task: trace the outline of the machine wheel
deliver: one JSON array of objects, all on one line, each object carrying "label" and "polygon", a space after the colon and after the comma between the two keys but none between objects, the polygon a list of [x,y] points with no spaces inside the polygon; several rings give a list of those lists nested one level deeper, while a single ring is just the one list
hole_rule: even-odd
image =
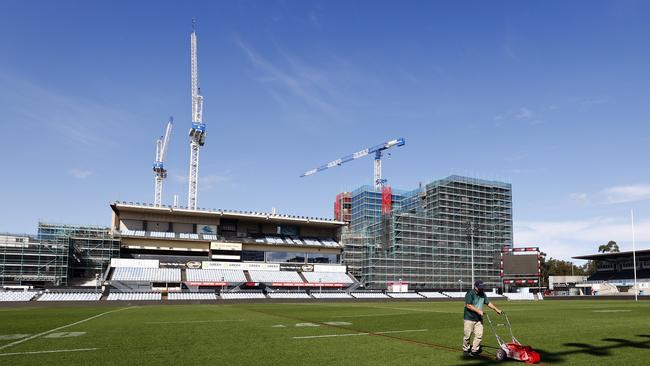
[{"label": "machine wheel", "polygon": [[502,361],[506,360],[507,356],[506,351],[502,349],[499,349],[496,354],[496,359],[500,361]]}]

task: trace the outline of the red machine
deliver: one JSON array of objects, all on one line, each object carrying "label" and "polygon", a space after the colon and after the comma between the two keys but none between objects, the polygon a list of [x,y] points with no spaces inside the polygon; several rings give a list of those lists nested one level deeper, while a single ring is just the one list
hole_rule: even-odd
[{"label": "red machine", "polygon": [[528,364],[534,364],[540,362],[540,357],[539,353],[533,350],[531,346],[524,346],[515,338],[512,332],[512,328],[507,315],[503,313],[507,324],[497,324],[497,326],[502,326],[507,325],[512,341],[509,343],[505,342],[498,334],[488,314],[486,314],[490,327],[494,333],[500,348],[497,352],[496,355],[497,360],[502,361],[508,359],[508,358],[524,362]]}]

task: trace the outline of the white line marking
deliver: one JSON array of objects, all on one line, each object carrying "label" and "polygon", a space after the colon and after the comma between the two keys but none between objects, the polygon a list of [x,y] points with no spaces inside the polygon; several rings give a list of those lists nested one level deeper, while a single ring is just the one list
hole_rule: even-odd
[{"label": "white line marking", "polygon": [[0,346],[0,350],[8,348],[13,346],[47,334],[63,329],[76,325],[89,321],[102,316],[108,314],[125,310],[137,307],[138,306],[132,306],[130,307],[122,308],[101,313],[85,319],[66,325],[62,326],[43,332],[33,335],[27,338],[22,339],[2,346]]},{"label": "white line marking", "polygon": [[459,312],[457,311],[443,311],[427,309],[410,308],[392,307],[374,307],[372,308],[381,309],[391,309],[395,310],[414,311],[418,312],[439,313],[446,313],[455,314]]},{"label": "white line marking", "polygon": [[242,319],[231,320],[223,319],[221,320],[206,320],[184,321],[172,321],[150,322],[145,322],[145,324],[175,324],[194,323],[203,323],[224,322],[237,322],[246,321]]},{"label": "white line marking", "polygon": [[414,330],[404,330],[388,331],[368,333],[357,333],[335,334],[322,335],[310,336],[305,336],[291,337],[294,339],[303,339],[324,338],[336,337],[359,336],[363,336],[371,334],[392,334],[396,333],[415,332],[419,332],[428,331],[428,329],[416,329]]},{"label": "white line marking", "polygon": [[34,354],[55,353],[67,352],[71,352],[92,351],[100,349],[98,348],[85,348],[81,349],[65,349],[61,350],[39,351],[22,352],[8,353],[0,353],[0,356],[24,355]]},{"label": "white line marking", "polygon": [[592,312],[601,313],[608,313],[625,312],[629,312],[632,310],[617,310],[611,309],[613,310],[592,310]]},{"label": "white line marking", "polygon": [[384,314],[371,314],[351,315],[347,315],[333,316],[333,318],[347,318],[366,317],[371,317],[384,316],[403,315],[411,315],[408,313],[386,313]]}]

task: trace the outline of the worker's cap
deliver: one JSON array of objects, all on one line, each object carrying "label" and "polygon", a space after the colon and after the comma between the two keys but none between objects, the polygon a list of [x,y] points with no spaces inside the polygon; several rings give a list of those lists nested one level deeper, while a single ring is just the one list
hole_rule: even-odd
[{"label": "worker's cap", "polygon": [[474,283],[474,287],[478,289],[484,289],[484,282],[482,280],[478,280]]}]

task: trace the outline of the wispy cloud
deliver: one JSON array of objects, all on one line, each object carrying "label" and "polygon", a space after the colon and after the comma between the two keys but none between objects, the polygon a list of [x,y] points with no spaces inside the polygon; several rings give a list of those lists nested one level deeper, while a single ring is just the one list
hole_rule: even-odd
[{"label": "wispy cloud", "polygon": [[568,196],[572,201],[580,203],[589,203],[603,205],[609,205],[636,202],[650,200],[650,184],[641,184],[620,185],[609,187],[588,193],[587,192],[569,193]]},{"label": "wispy cloud", "polygon": [[272,48],[261,51],[238,37],[233,41],[250,63],[255,78],[276,103],[290,115],[289,122],[307,130],[319,130],[323,122],[332,123],[348,123],[352,114],[345,112],[367,102],[360,96],[366,93],[354,92],[354,88],[372,88],[377,82],[360,68],[335,54],[324,54],[314,58],[320,61],[309,60],[293,55],[271,40]]},{"label": "wispy cloud", "polygon": [[600,194],[603,198],[603,203],[616,204],[647,200],[650,199],[650,184],[639,184],[637,185],[627,185],[610,187],[602,191]]},{"label": "wispy cloud", "polygon": [[530,125],[535,125],[539,124],[543,122],[538,114],[534,112],[531,108],[524,106],[512,109],[511,109],[501,114],[494,116],[493,119],[498,127],[505,124],[505,123],[512,122],[522,123]]},{"label": "wispy cloud", "polygon": [[587,193],[581,192],[582,193],[573,192],[568,195],[570,200],[579,203],[587,203],[588,201],[588,197]]},{"label": "wispy cloud", "polygon": [[0,106],[10,108],[13,113],[21,117],[23,123],[28,126],[49,131],[55,136],[62,136],[77,144],[89,147],[100,145],[111,145],[116,144],[106,132],[120,130],[116,126],[126,125],[137,120],[132,114],[92,100],[77,96],[73,96],[64,92],[7,73],[0,70],[0,82],[3,86],[0,90]]},{"label": "wispy cloud", "polygon": [[[597,251],[597,246],[611,240],[615,240],[621,246],[621,250],[631,250],[631,226],[630,219],[626,217],[596,217],[582,220],[566,221],[519,221],[514,223],[514,236],[516,245],[522,246],[529,245],[539,245],[541,250],[556,258],[569,259],[573,256],[591,254]],[[640,242],[650,243],[650,220],[640,220],[635,223],[636,238]]]},{"label": "wispy cloud", "polygon": [[84,179],[92,175],[92,171],[88,170],[84,170],[75,168],[76,169],[70,169],[68,172],[69,174],[78,179]]}]

